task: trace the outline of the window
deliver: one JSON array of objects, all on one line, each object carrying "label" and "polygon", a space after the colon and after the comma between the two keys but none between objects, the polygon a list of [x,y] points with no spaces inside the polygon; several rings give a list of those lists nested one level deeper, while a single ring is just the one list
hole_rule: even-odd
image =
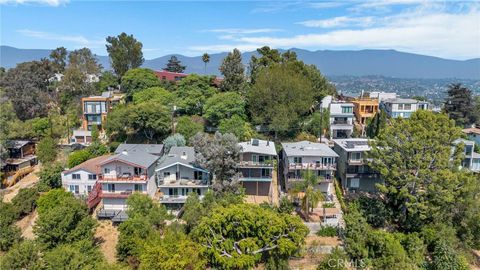
[{"label": "window", "polygon": [[97,175],[95,174],[89,174],[88,177],[89,180],[96,180],[97,179]]},{"label": "window", "polygon": [[164,172],[163,175],[164,178],[169,178],[170,176],[170,172]]},{"label": "window", "polygon": [[258,155],[252,155],[252,162],[257,162],[258,160]]},{"label": "window", "polygon": [[110,169],[108,168],[104,168],[104,172],[105,174],[109,174],[110,173]]},{"label": "window", "polygon": [[259,162],[262,163],[265,161],[265,156],[261,155],[259,157]]},{"label": "window", "polygon": [[294,163],[302,163],[302,157],[294,157]]},{"label": "window", "polygon": [[404,104],[398,104],[398,110],[403,110],[404,108]]},{"label": "window", "polygon": [[350,155],[350,159],[353,160],[360,160],[362,159],[362,155],[361,152],[352,152]]},{"label": "window", "polygon": [[169,188],[169,196],[178,196],[178,189],[176,188]]},{"label": "window", "polygon": [[138,167],[134,167],[134,174],[137,175],[141,175],[142,173],[142,168]]},{"label": "window", "polygon": [[353,188],[358,188],[359,186],[359,178],[351,178],[350,181],[350,187]]},{"label": "window", "polygon": [[404,110],[411,110],[411,104],[404,104]]},{"label": "window", "polygon": [[141,184],[135,184],[134,187],[134,191],[137,192],[143,192],[143,185]]},{"label": "window", "polygon": [[72,179],[75,180],[80,180],[81,179],[80,174],[72,174]]},{"label": "window", "polygon": [[70,185],[69,188],[70,192],[74,193],[75,194],[79,194],[79,186],[77,185]]},{"label": "window", "polygon": [[342,107],[342,113],[345,113],[343,114],[348,113],[352,113],[353,111],[353,107]]},{"label": "window", "polygon": [[262,177],[271,177],[271,170],[269,169],[262,168],[261,174],[262,172]]},{"label": "window", "polygon": [[194,171],[194,179],[197,180],[202,180],[203,178],[203,172],[201,171]]},{"label": "window", "polygon": [[115,184],[107,184],[107,191],[110,192],[115,192]]},{"label": "window", "polygon": [[89,194],[92,190],[92,186],[91,185],[87,185],[87,193]]}]

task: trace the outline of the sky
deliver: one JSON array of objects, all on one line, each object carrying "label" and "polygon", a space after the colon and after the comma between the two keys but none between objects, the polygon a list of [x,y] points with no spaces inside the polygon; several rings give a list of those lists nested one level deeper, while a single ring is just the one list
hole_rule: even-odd
[{"label": "sky", "polygon": [[136,1],[0,0],[0,44],[27,49],[51,49],[61,46],[71,50],[88,46],[97,55],[107,55],[104,38],[125,32],[132,35],[143,43],[144,57],[150,59],[169,54],[182,54],[191,56],[228,51],[237,48],[242,51],[252,51],[265,45],[281,49],[298,48],[310,50],[338,50],[393,49],[401,51],[462,60],[480,57],[480,1],[371,0],[365,1],[354,0],[346,1]]}]

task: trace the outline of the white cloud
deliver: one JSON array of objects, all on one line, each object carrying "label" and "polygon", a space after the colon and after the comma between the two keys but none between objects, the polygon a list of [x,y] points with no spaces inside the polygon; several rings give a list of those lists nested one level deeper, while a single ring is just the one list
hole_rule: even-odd
[{"label": "white cloud", "polygon": [[[250,50],[266,45],[276,48],[290,48],[295,47],[309,49],[343,49],[347,48],[368,49],[391,49],[455,59],[464,59],[480,57],[480,5],[470,5],[467,11],[457,12],[448,12],[444,9],[426,9],[422,7],[411,9],[399,14],[374,20],[370,26],[359,29],[352,28],[342,29],[332,29],[326,32],[307,33],[290,36],[272,36],[268,35],[256,36],[243,36],[232,40],[233,45],[221,45],[195,46],[194,48],[212,51],[223,51],[235,47],[244,48]],[[336,22],[338,24],[354,20],[347,18]],[[324,22],[319,26],[328,26],[328,23]],[[335,22],[330,22],[331,26]]]},{"label": "white cloud", "polygon": [[208,52],[206,53],[226,52],[231,51],[236,48],[237,49],[243,52],[246,51],[251,51],[255,50],[260,47],[262,47],[258,44],[254,44],[250,43],[251,44],[225,44],[207,45],[191,46],[187,48],[187,50],[186,54],[191,55],[198,55],[198,53],[203,53]]},{"label": "white cloud", "polygon": [[31,4],[35,4],[53,6],[59,6],[65,4],[69,2],[69,0],[0,0],[0,4],[10,4],[14,5]]},{"label": "white cloud", "polygon": [[222,28],[220,29],[209,29],[203,30],[203,32],[222,33],[228,34],[243,35],[248,34],[269,33],[282,31],[281,29],[267,28]]},{"label": "white cloud", "polygon": [[315,9],[323,9],[334,8],[342,6],[346,4],[345,2],[310,2],[312,3],[308,3],[308,6]]},{"label": "white cloud", "polygon": [[372,25],[373,21],[374,21],[373,17],[352,17],[341,16],[332,18],[320,20],[309,20],[296,23],[309,27],[330,28],[338,27],[353,26],[361,26],[363,27],[367,26]]},{"label": "white cloud", "polygon": [[106,40],[100,39],[89,39],[81,35],[63,35],[59,34],[40,31],[36,31],[27,29],[17,30],[17,32],[27,37],[46,40],[50,40],[66,42],[71,42],[74,46],[79,47],[85,47],[94,48],[100,45],[104,45]]}]

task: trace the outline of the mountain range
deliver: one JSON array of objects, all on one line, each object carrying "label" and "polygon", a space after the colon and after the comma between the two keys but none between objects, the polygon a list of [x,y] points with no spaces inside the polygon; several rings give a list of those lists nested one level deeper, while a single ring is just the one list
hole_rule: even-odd
[{"label": "mountain range", "polygon": [[[480,80],[480,58],[465,60],[455,60],[391,50],[361,50],[357,51],[349,50],[321,50],[313,51],[291,48],[297,54],[298,58],[308,64],[315,64],[325,76],[361,76],[376,75],[397,78],[415,78],[432,79],[455,78]],[[21,49],[1,45],[0,50],[0,66],[7,68],[12,68],[19,63],[27,61],[38,60],[49,55],[51,50],[41,49]],[[218,68],[227,52],[210,54],[210,61],[205,68],[201,56],[192,57],[176,54],[175,55],[186,67],[185,73],[213,74],[219,75]],[[145,60],[143,67],[159,70],[163,68],[172,55],[167,55],[157,58]],[[100,64],[106,69],[110,69],[109,56],[96,56]],[[258,53],[254,52],[246,52],[242,54],[245,66],[247,66],[251,56]]]}]

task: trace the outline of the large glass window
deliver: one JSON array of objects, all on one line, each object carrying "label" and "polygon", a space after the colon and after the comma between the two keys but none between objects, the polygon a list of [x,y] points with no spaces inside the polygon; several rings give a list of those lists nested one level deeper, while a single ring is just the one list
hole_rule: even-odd
[{"label": "large glass window", "polygon": [[141,184],[135,184],[134,187],[134,191],[137,192],[143,192],[143,185]]},{"label": "large glass window", "polygon": [[107,184],[107,191],[110,192],[115,192],[115,184]]},{"label": "large glass window", "polygon": [[294,157],[294,163],[302,163],[302,157]]},{"label": "large glass window", "polygon": [[353,107],[349,106],[350,107],[342,107],[342,113],[352,113],[353,111]]},{"label": "large glass window", "polygon": [[81,179],[80,174],[72,174],[72,179],[75,180],[80,180]]}]

